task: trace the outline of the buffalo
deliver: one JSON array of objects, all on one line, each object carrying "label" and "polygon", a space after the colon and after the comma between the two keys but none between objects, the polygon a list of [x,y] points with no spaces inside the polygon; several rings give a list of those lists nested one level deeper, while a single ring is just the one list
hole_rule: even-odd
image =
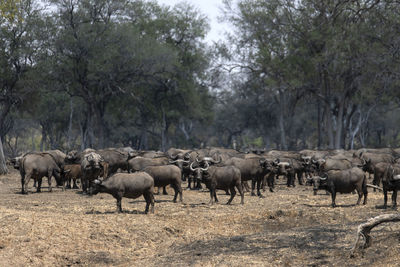
[{"label": "buffalo", "polygon": [[178,194],[181,202],[182,202],[182,198],[181,175],[181,171],[178,166],[172,165],[167,165],[163,166],[149,166],[143,169],[143,171],[149,174],[154,180],[154,187],[164,187],[168,185],[171,185],[175,192],[173,202],[176,202]]},{"label": "buffalo", "polygon": [[314,176],[308,179],[312,182],[314,189],[314,195],[320,189],[324,189],[331,193],[332,201],[332,207],[336,207],[335,201],[337,192],[342,193],[350,193],[356,190],[358,194],[358,198],[357,205],[359,205],[362,197],[364,194],[364,206],[367,202],[367,197],[368,193],[365,173],[360,169],[356,167],[346,170],[333,170],[329,171],[323,176]]},{"label": "buffalo", "polygon": [[82,179],[81,177],[82,189],[83,193],[87,193],[87,191],[91,182],[98,178],[103,172],[104,174],[104,169],[103,165],[104,159],[98,154],[94,152],[91,152],[85,155],[84,154],[81,164]]},{"label": "buffalo", "polygon": [[111,176],[104,181],[99,180],[95,179],[93,185],[89,188],[90,195],[95,195],[99,193],[107,193],[112,195],[117,201],[117,211],[121,213],[122,209],[121,202],[123,197],[134,199],[139,197],[143,195],[146,201],[146,205],[145,212],[147,214],[149,210],[149,206],[151,205],[151,213],[154,213],[154,197],[153,193],[154,189],[154,181],[152,177],[148,174],[144,172],[138,172],[134,173],[117,173]]},{"label": "buffalo", "polygon": [[244,195],[241,180],[241,173],[239,169],[234,166],[226,166],[222,167],[210,166],[212,167],[207,166],[206,168],[197,168],[201,171],[197,171],[196,179],[204,183],[210,191],[210,203],[212,206],[214,198],[217,203],[218,201],[216,194],[216,189],[226,190],[229,189],[230,191],[230,198],[226,204],[229,205],[232,201],[236,194],[235,187],[237,188],[241,196],[241,204],[244,204]]},{"label": "buffalo", "polygon": [[[397,206],[397,191],[400,190],[400,166],[394,165],[388,165],[382,177],[382,184],[384,196],[384,203],[383,208],[387,209],[387,198],[388,200],[387,193],[389,191],[393,191],[392,196],[392,207],[394,210]],[[374,184],[379,184],[379,178],[381,177],[378,177],[374,178]]]},{"label": "buffalo", "polygon": [[81,181],[82,177],[82,173],[81,166],[80,164],[65,164],[64,167],[64,171],[62,175],[63,189],[66,188],[64,187],[71,189],[71,181],[73,181],[73,189],[78,189],[77,180],[80,179]]},{"label": "buffalo", "polygon": [[41,192],[41,187],[42,179],[45,175],[48,179],[49,189],[50,193],[52,190],[51,181],[51,177],[54,176],[57,182],[57,184],[61,184],[61,175],[62,171],[56,163],[55,159],[51,154],[43,152],[44,153],[29,153],[25,155],[20,161],[20,166],[19,168],[21,176],[22,194],[27,194],[27,190],[28,184],[31,178],[36,179],[38,183],[37,188],[37,192]]}]

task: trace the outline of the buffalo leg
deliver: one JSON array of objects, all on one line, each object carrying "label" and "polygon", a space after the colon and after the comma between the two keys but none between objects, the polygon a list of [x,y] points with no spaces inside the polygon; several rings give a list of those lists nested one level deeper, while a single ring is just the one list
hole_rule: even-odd
[{"label": "buffalo leg", "polygon": [[179,182],[176,186],[178,190],[179,195],[179,199],[181,203],[183,200],[182,192],[182,188],[180,183]]},{"label": "buffalo leg", "polygon": [[176,202],[177,198],[178,194],[179,194],[180,200],[181,203],[182,201],[182,189],[180,185],[178,184],[171,184],[171,185],[173,188],[175,193],[174,196],[173,202],[176,203],[177,201]]},{"label": "buffalo leg", "polygon": [[304,183],[303,178],[303,173],[304,172],[301,171],[297,172],[297,176],[299,185],[303,185],[303,181]]},{"label": "buffalo leg", "polygon": [[251,186],[251,196],[256,196],[255,192],[253,191],[255,191],[256,181],[255,179],[252,179]]},{"label": "buffalo leg", "polygon": [[82,176],[81,180],[82,192],[85,193],[86,193],[87,190],[86,179],[85,180]]},{"label": "buffalo leg", "polygon": [[41,192],[41,190],[42,178],[38,178],[37,181],[37,193]]},{"label": "buffalo leg", "polygon": [[367,203],[368,190],[366,184],[364,184],[363,187],[363,192],[364,198],[363,205],[366,205]]},{"label": "buffalo leg", "polygon": [[213,195],[214,195],[215,202],[218,203],[219,202],[217,197],[216,190],[217,189],[212,190],[214,191]]},{"label": "buffalo leg", "polygon": [[387,194],[387,190],[384,185],[383,189],[384,197],[384,203],[383,208],[386,209],[387,207],[387,197],[388,199]]},{"label": "buffalo leg", "polygon": [[286,175],[287,179],[287,187],[290,187],[291,185],[292,184],[290,175]]},{"label": "buffalo leg", "polygon": [[265,175],[262,180],[261,188],[264,193],[266,191],[265,186],[266,188],[267,176],[268,175]]},{"label": "buffalo leg", "polygon": [[230,198],[226,204],[228,205],[231,204],[232,201],[236,194],[235,186],[232,186],[230,189],[230,194],[231,192],[230,196],[231,194]]},{"label": "buffalo leg", "polygon": [[122,206],[121,201],[122,203],[122,197],[120,196],[116,196],[117,204],[117,212],[122,213]]},{"label": "buffalo leg", "polygon": [[236,187],[237,187],[238,190],[241,197],[241,204],[244,204],[244,195],[243,188],[241,183],[237,183]]},{"label": "buffalo leg", "polygon": [[332,200],[332,206],[333,208],[336,207],[335,199],[336,197],[336,192],[334,189],[331,194]]},{"label": "buffalo leg", "polygon": [[261,188],[262,179],[257,179],[257,194],[260,198],[264,198],[264,196],[262,195],[260,190]]},{"label": "buffalo leg", "polygon": [[392,208],[395,209],[396,209],[397,205],[397,191],[398,190],[394,189],[392,195]]},{"label": "buffalo leg", "polygon": [[361,201],[361,199],[363,195],[363,193],[361,191],[357,190],[358,198],[356,205],[359,205]]},{"label": "buffalo leg", "polygon": [[210,200],[209,204],[212,205],[213,205],[214,199],[214,193],[212,188],[210,188]]},{"label": "buffalo leg", "polygon": [[168,195],[168,192],[166,190],[166,186],[163,186],[163,195]]},{"label": "buffalo leg", "polygon": [[79,189],[78,185],[77,184],[77,179],[75,179],[77,178],[73,179],[73,189]]},{"label": "buffalo leg", "polygon": [[243,181],[241,182],[243,190],[246,192],[250,192],[251,190],[249,186],[247,181]]},{"label": "buffalo leg", "polygon": [[[25,177],[25,174],[21,174],[21,193],[23,194],[27,194],[27,188],[25,184],[26,184],[26,179],[28,179],[28,177]],[[30,175],[29,178],[30,180]]]},{"label": "buffalo leg", "polygon": [[152,192],[148,191],[149,192],[145,192],[143,195],[146,201],[145,214],[147,214],[149,210],[149,206],[151,205],[151,211],[149,212],[154,213],[154,197]]},{"label": "buffalo leg", "polygon": [[274,187],[274,181],[275,175],[273,174],[269,174],[267,180],[268,185],[270,193],[271,192],[275,192],[273,191]]},{"label": "buffalo leg", "polygon": [[52,173],[50,173],[52,172],[48,173],[48,180],[49,192],[52,192],[52,188],[51,181]]},{"label": "buffalo leg", "polygon": [[196,181],[195,183],[194,181],[195,186],[195,190],[202,190],[203,189],[201,185],[200,181]]}]

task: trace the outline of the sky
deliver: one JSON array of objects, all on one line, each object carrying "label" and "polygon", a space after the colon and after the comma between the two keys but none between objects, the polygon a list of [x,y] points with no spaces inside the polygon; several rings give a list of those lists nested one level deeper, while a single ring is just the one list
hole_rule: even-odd
[{"label": "sky", "polygon": [[220,9],[222,8],[222,0],[164,0],[157,0],[159,4],[165,4],[163,5],[173,6],[178,3],[182,2],[186,2],[194,6],[200,10],[204,14],[209,18],[209,22],[211,28],[206,38],[206,41],[211,44],[215,41],[216,42],[223,39],[223,33],[227,26],[227,24],[219,23],[217,17],[221,15]]}]

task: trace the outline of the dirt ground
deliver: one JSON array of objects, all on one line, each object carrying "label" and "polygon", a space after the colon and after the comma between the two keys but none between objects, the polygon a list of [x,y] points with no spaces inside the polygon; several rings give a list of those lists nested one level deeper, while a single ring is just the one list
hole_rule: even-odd
[{"label": "dirt ground", "polygon": [[218,191],[220,204],[208,206],[209,192],[185,190],[183,194],[183,203],[172,203],[172,188],[168,196],[156,195],[155,215],[143,215],[145,204],[143,197],[134,200],[124,198],[122,202],[123,214],[116,213],[116,202],[110,195],[101,194],[91,197],[80,194],[78,189],[62,192],[61,188],[54,188],[52,193],[48,192],[47,179],[43,181],[43,193],[34,193],[34,188],[30,188],[31,194],[20,195],[20,176],[14,170],[10,175],[0,176],[0,266],[188,266],[398,266],[400,258],[400,224],[392,223],[382,224],[372,230],[373,246],[353,258],[348,257],[355,240],[357,226],[371,217],[396,211],[378,209],[376,205],[382,205],[384,194],[370,190],[367,206],[354,206],[358,196],[353,194],[337,194],[337,208],[330,208],[331,198],[322,191],[314,197],[310,186],[285,187],[283,179],[279,179],[275,193],[264,192],[265,198],[252,197],[246,192],[244,205],[240,205],[240,197],[235,197],[231,206],[223,205],[230,198],[222,191]]}]

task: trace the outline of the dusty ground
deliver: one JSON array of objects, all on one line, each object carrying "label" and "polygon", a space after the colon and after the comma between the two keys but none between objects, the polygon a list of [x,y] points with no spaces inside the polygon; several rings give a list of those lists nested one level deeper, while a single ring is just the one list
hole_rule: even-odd
[{"label": "dusty ground", "polygon": [[[338,208],[330,208],[330,197],[321,192],[314,197],[310,187],[300,186],[288,189],[283,185],[278,185],[275,193],[264,192],[265,198],[251,197],[246,192],[244,205],[240,205],[240,198],[236,197],[230,206],[219,204],[211,206],[205,204],[209,199],[209,193],[184,190],[184,203],[172,204],[172,189],[169,196],[156,196],[155,215],[143,215],[145,204],[143,199],[123,199],[122,206],[126,213],[116,214],[116,202],[110,195],[102,194],[91,197],[83,196],[76,190],[61,191],[58,187],[49,194],[46,179],[42,193],[34,193],[34,187],[29,195],[20,195],[20,175],[14,171],[10,175],[0,176],[0,266],[181,266],[398,266],[400,258],[400,224],[383,224],[372,231],[373,245],[355,258],[349,258],[349,251],[353,245],[357,226],[369,217],[398,211],[377,209],[375,205],[382,205],[383,194],[370,191],[369,202],[366,206],[354,206],[358,195],[337,195]],[[219,191],[220,202],[225,203],[229,198]],[[277,183],[283,183],[281,178]]]}]

